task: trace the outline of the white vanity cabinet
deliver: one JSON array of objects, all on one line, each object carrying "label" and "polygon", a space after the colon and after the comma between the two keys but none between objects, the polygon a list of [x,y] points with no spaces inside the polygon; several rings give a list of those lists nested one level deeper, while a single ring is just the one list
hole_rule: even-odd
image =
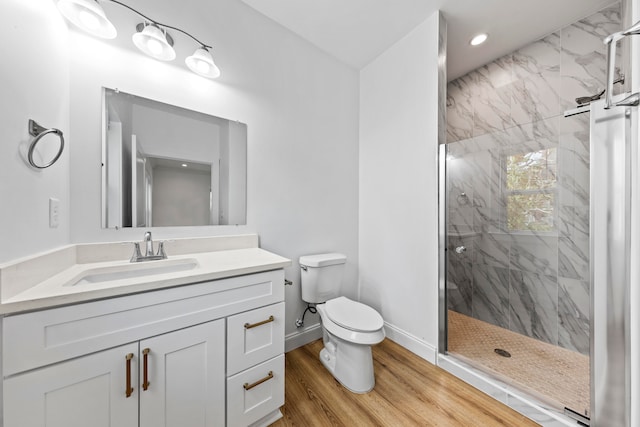
[{"label": "white vanity cabinet", "polygon": [[4,427],[130,427],[195,427],[267,425],[280,417],[279,409],[284,403],[284,274],[282,270],[269,271],[50,309],[7,316],[2,321],[3,387]]}]

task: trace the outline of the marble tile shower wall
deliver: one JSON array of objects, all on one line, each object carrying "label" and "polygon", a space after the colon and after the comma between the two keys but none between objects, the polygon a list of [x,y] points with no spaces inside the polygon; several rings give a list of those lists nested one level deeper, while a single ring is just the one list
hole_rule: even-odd
[{"label": "marble tile shower wall", "polygon": [[[449,307],[459,312],[526,335],[585,354],[589,352],[589,123],[587,114],[564,118],[562,112],[575,106],[575,98],[598,93],[604,87],[606,55],[602,38],[622,28],[619,2],[449,83],[447,95],[447,138],[449,153],[447,165],[449,248],[448,265]],[[554,230],[550,232],[509,232],[505,226],[506,204],[503,189],[505,156],[555,147],[557,154],[557,175]],[[454,249],[463,246],[467,249],[459,254]]]}]

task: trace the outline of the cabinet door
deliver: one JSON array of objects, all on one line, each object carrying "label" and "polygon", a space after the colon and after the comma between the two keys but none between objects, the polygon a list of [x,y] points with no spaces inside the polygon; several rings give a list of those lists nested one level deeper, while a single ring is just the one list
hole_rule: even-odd
[{"label": "cabinet door", "polygon": [[[140,427],[204,427],[223,426],[225,421],[225,324],[222,319],[158,336],[140,342]],[[145,355],[147,360],[146,373],[148,384],[144,391],[145,368],[144,363]]]},{"label": "cabinet door", "polygon": [[[135,343],[103,351],[12,377],[4,380],[4,427],[134,427],[138,425],[138,391],[136,388],[127,398],[127,371],[129,371],[130,386],[135,387],[138,378],[137,365],[138,344]],[[134,357],[127,361],[128,354]]]}]

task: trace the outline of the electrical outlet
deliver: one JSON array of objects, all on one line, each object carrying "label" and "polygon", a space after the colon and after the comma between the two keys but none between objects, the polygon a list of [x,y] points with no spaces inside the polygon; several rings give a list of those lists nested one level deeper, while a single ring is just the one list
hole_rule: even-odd
[{"label": "electrical outlet", "polygon": [[49,228],[57,228],[59,224],[59,200],[55,198],[49,198]]}]

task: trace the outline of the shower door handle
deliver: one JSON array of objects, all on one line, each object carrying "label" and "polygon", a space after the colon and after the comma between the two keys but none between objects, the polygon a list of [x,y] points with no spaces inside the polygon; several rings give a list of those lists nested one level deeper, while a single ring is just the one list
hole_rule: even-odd
[{"label": "shower door handle", "polygon": [[613,107],[613,88],[615,76],[615,67],[616,45],[618,41],[624,37],[623,32],[618,32],[608,36],[604,39],[604,43],[607,47],[606,79],[605,88],[605,101],[604,108],[607,109]]},{"label": "shower door handle", "polygon": [[467,248],[464,246],[459,246],[455,248],[455,252],[458,254],[461,254],[467,251]]},{"label": "shower door handle", "polygon": [[[603,41],[607,48],[606,82],[605,107],[604,105],[605,110],[618,105],[622,106],[637,105],[639,104],[626,104],[618,103],[617,105],[613,103],[613,90],[615,69],[616,49],[616,45],[618,41],[628,36],[636,35],[640,35],[640,20],[631,27],[622,31],[614,33],[606,37]],[[626,100],[620,101],[625,103]]]}]

